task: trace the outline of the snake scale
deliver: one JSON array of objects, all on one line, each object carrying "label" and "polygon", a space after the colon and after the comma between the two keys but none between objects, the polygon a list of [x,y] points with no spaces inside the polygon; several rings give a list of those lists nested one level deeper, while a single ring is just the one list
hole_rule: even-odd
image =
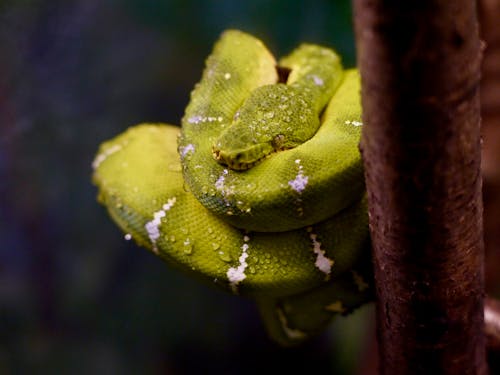
[{"label": "snake scale", "polygon": [[267,329],[273,339],[285,345],[298,343],[322,331],[334,315],[345,314],[371,298],[368,224],[362,164],[358,148],[361,131],[360,83],[357,71],[343,69],[339,56],[332,49],[304,43],[278,62],[259,39],[238,30],[228,30],[221,35],[208,59],[201,80],[194,88],[180,127],[164,124],[139,124],[101,145],[93,163],[93,182],[98,186],[98,198],[127,238],[152,251],[172,266],[192,276],[233,293],[254,299],[258,305]]}]

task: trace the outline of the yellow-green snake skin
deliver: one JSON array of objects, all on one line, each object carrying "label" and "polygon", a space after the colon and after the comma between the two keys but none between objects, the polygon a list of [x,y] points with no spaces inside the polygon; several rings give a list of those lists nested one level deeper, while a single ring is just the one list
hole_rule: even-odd
[{"label": "yellow-green snake skin", "polygon": [[241,31],[230,30],[223,33],[207,60],[201,81],[196,85],[182,120],[182,128],[164,124],[140,124],[102,144],[93,162],[93,180],[99,190],[98,198],[128,238],[151,250],[171,265],[189,274],[232,293],[250,297],[257,302],[268,331],[275,340],[284,344],[297,343],[321,331],[335,314],[346,313],[370,299],[368,227],[362,165],[358,147],[362,124],[357,70],[343,70],[339,56],[329,48],[305,43],[277,63],[261,41]]}]

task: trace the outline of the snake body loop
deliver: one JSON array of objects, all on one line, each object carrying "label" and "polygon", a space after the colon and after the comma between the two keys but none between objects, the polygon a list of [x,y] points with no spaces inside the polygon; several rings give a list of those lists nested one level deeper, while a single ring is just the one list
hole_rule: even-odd
[{"label": "snake body loop", "polygon": [[[214,144],[214,153],[217,160],[233,169],[239,170],[251,168],[260,160],[274,152],[295,147],[310,139],[316,132],[320,124],[319,116],[341,81],[343,73],[339,57],[331,50],[311,45],[304,44],[279,62],[281,68],[285,68],[290,72],[286,84],[276,83],[261,86],[252,91],[239,108],[236,109],[232,124],[228,127],[221,123],[221,132]],[[194,92],[192,104],[186,111],[189,116],[203,108],[204,95],[199,97]],[[233,53],[226,54],[225,49],[232,49],[227,40],[234,37],[233,32],[226,34],[220,43],[226,48],[221,48],[219,60],[232,58]],[[213,76],[205,76],[204,81],[213,81]],[[189,121],[185,127],[189,127]],[[270,55],[265,53],[266,58]]]},{"label": "snake body loop", "polygon": [[[233,225],[248,230],[262,232],[288,231],[310,225],[330,217],[359,199],[364,189],[362,167],[357,147],[361,129],[353,124],[360,124],[359,83],[357,72],[343,70],[338,56],[330,49],[312,45],[303,45],[279,62],[291,70],[286,85],[277,83],[276,62],[264,45],[249,35],[236,31],[230,31],[223,34],[209,58],[200,83],[193,92],[182,122],[182,134],[179,145],[185,180],[190,190],[205,207]],[[237,169],[247,169],[240,164],[253,167],[243,173],[206,159],[214,150],[218,157]],[[225,89],[221,93],[216,89],[224,85]],[[321,120],[319,115],[325,110]]]},{"label": "snake body loop", "polygon": [[279,82],[277,64],[262,42],[245,33],[231,29],[223,34],[208,59],[202,78],[193,91],[182,122],[182,128],[163,124],[144,124],[133,127],[102,145],[95,159],[93,180],[99,189],[98,199],[126,234],[140,245],[150,249],[173,266],[195,277],[237,294],[249,296],[257,301],[270,334],[278,341],[286,344],[298,342],[321,330],[334,314],[347,312],[370,298],[369,275],[368,229],[361,160],[357,146],[360,135],[359,77],[355,70],[344,70],[337,55],[329,49],[309,44],[303,45],[281,60],[278,65],[289,72],[286,83]]}]

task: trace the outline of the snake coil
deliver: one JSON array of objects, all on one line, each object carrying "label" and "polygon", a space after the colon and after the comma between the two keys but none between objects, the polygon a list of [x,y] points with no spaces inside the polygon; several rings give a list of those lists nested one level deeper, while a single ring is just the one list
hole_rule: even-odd
[{"label": "snake coil", "polygon": [[93,162],[93,180],[99,190],[98,198],[128,238],[149,249],[173,266],[191,275],[236,294],[248,296],[257,302],[269,332],[274,339],[284,344],[293,344],[321,331],[334,314],[346,313],[371,298],[368,247],[368,231],[361,159],[357,148],[361,129],[361,116],[358,73],[354,70],[344,70],[337,54],[330,49],[310,44],[302,45],[277,63],[261,41],[241,31],[230,30],[223,33],[207,60],[201,81],[196,85],[182,120],[182,128],[164,124],[140,124],[102,144]]}]

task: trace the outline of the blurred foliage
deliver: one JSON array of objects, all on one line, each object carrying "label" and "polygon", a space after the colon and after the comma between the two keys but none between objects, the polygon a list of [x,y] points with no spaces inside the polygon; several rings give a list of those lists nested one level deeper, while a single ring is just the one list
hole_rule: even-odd
[{"label": "blurred foliage", "polygon": [[287,53],[302,40],[334,46],[345,58],[346,66],[354,65],[354,48],[349,1],[232,1],[78,0],[24,1],[6,0],[0,3],[0,245],[0,373],[103,373],[180,374],[203,373],[254,373],[265,370],[278,372],[326,370],[331,373],[349,373],[361,354],[363,338],[370,325],[371,309],[362,309],[351,318],[339,321],[331,331],[301,348],[282,349],[269,342],[252,303],[201,285],[168,268],[154,256],[126,240],[95,200],[96,190],[90,183],[91,163],[99,143],[119,133],[129,126],[143,121],[179,123],[191,89],[200,76],[204,61],[220,32],[227,28],[239,28],[261,37],[278,56]]}]

